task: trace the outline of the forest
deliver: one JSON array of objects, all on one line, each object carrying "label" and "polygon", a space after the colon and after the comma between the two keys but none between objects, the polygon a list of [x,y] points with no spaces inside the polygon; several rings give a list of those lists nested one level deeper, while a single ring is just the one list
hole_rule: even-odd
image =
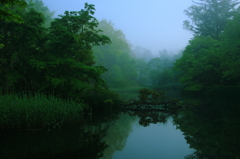
[{"label": "forest", "polygon": [[184,92],[197,93],[220,88],[239,88],[240,84],[240,35],[240,13],[239,2],[230,0],[222,1],[201,0],[208,3],[196,3],[184,11],[190,20],[184,21],[184,28],[192,32],[194,36],[183,50],[173,53],[165,49],[160,50],[156,56],[148,49],[140,46],[132,47],[122,30],[116,28],[110,20],[94,18],[95,10],[94,4],[85,3],[84,8],[79,11],[65,11],[63,15],[53,18],[54,12],[50,11],[41,0],[32,0],[28,1],[18,0],[2,0],[0,4],[0,105],[0,130],[30,129],[59,127],[63,125],[77,123],[85,120],[86,115],[101,110],[115,111],[121,108],[121,103],[131,97],[124,98],[121,93],[128,88],[129,92],[143,88],[160,91],[173,92]]},{"label": "forest", "polygon": [[184,10],[187,20],[183,21],[183,29],[189,31],[193,36],[182,50],[173,52],[167,49],[159,49],[157,53],[152,52],[150,48],[139,46],[133,46],[129,41],[122,28],[116,28],[112,20],[96,18],[97,8],[94,4],[85,3],[82,9],[75,11],[69,10],[58,16],[44,4],[43,0],[0,0],[0,7],[0,159],[66,158],[109,159],[119,155],[132,156],[139,158],[174,158],[169,156],[173,155],[177,158],[198,159],[240,158],[239,145],[240,145],[239,130],[240,121],[239,117],[240,109],[239,105],[240,83],[240,2],[236,0],[199,0]]}]

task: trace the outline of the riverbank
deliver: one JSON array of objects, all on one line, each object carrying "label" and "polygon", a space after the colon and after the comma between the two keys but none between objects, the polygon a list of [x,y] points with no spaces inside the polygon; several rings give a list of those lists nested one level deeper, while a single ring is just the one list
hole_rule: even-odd
[{"label": "riverbank", "polygon": [[56,128],[60,128],[64,125],[74,124],[80,122],[83,116],[83,110],[85,105],[81,103],[77,103],[72,100],[63,100],[57,97],[49,96],[39,94],[31,97],[24,95],[4,95],[0,96],[0,131],[12,131],[33,130],[37,130],[46,129],[50,130]]}]

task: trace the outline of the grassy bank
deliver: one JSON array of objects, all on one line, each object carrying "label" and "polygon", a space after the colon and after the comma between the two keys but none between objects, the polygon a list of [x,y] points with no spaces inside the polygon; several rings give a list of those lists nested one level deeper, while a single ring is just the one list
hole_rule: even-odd
[{"label": "grassy bank", "polygon": [[58,127],[60,128],[63,125],[69,124],[73,124],[78,122],[82,119],[84,105],[74,102],[70,100],[64,101],[58,98],[52,96],[48,97],[44,95],[37,95],[33,97],[28,97],[25,95],[4,95],[0,97],[0,131],[13,130],[20,130],[43,129],[52,129]]}]

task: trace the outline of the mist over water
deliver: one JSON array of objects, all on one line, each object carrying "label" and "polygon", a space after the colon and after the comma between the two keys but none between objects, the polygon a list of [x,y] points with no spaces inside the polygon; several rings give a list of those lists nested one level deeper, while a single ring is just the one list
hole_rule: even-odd
[{"label": "mist over water", "polygon": [[[0,10],[0,142],[0,159],[25,158],[89,158],[93,159],[126,158],[165,158],[183,158],[187,159],[200,158],[212,159],[219,158],[240,158],[239,148],[240,144],[239,136],[240,124],[239,112],[240,78],[240,56],[239,52],[240,40],[240,2],[233,0],[206,0],[177,2],[172,0],[166,1],[148,0],[131,1],[90,0],[86,2],[77,0],[61,1],[34,0],[26,1],[7,0],[1,2]],[[185,31],[183,27],[191,32]]]}]

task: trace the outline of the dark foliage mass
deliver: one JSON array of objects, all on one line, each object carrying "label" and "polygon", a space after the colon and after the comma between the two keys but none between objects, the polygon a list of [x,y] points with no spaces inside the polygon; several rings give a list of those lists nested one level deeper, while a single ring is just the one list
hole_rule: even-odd
[{"label": "dark foliage mass", "polygon": [[185,90],[194,91],[204,90],[212,87],[225,86],[230,86],[232,87],[239,86],[239,81],[240,73],[238,69],[240,65],[239,58],[239,33],[240,29],[239,24],[240,11],[237,7],[239,2],[231,0],[222,0],[218,1],[210,0],[202,0],[198,4],[197,2],[184,12],[190,17],[191,21],[184,21],[184,27],[194,33],[194,37],[189,41],[189,45],[183,50],[183,55],[175,64],[174,69],[179,72],[179,79],[185,86]]},{"label": "dark foliage mass", "polygon": [[41,0],[33,0],[29,1],[1,1],[0,8],[1,17],[0,18],[0,32],[1,36],[0,41],[0,93],[1,97],[0,112],[0,127],[1,131],[12,130],[39,129],[51,128],[50,129],[80,122],[86,114],[91,115],[94,109],[106,109],[113,110],[119,107],[120,100],[117,94],[109,90],[101,76],[107,69],[103,66],[96,64],[93,54],[93,47],[99,45],[111,44],[111,40],[107,36],[103,35],[102,30],[97,28],[99,24],[97,20],[94,16],[95,10],[94,5],[86,3],[84,8],[79,11],[68,11],[54,19],[52,17],[54,13],[45,6]]},{"label": "dark foliage mass", "polygon": [[13,12],[21,18],[21,23],[15,21],[12,15],[12,21],[6,21],[3,17],[0,22],[0,29],[3,36],[0,42],[3,46],[0,51],[0,87],[3,94],[16,93],[28,93],[32,94],[36,93],[51,94],[66,98],[83,98],[94,89],[95,90],[107,89],[101,75],[107,70],[102,66],[96,66],[92,50],[93,46],[100,45],[109,44],[110,40],[107,36],[103,35],[101,30],[97,28],[99,23],[94,16],[95,10],[94,5],[86,3],[84,9],[77,11],[67,11],[62,15],[54,19],[50,19],[54,12],[50,12],[47,7],[43,6],[43,2],[35,0],[36,3],[27,4],[23,10],[22,3],[15,5]]}]

